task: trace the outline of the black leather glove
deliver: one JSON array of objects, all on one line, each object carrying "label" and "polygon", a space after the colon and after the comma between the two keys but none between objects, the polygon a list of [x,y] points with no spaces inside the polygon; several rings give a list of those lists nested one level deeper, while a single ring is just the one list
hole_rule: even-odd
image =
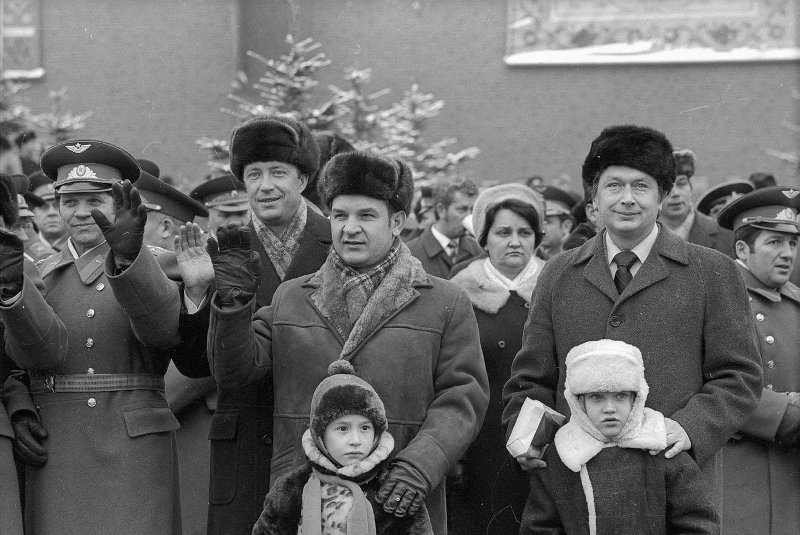
[{"label": "black leather glove", "polygon": [[800,445],[800,407],[789,403],[780,423],[775,436],[775,441],[781,444],[789,446],[796,446]]},{"label": "black leather glove", "polygon": [[411,516],[417,513],[420,508],[424,503],[429,491],[426,481],[416,469],[401,461],[397,461],[392,466],[376,495],[377,504],[382,504],[385,511],[398,517]]},{"label": "black leather glove", "polygon": [[130,181],[126,180],[121,183],[113,183],[112,188],[112,194],[114,202],[115,219],[113,224],[96,208],[91,211],[92,217],[101,230],[112,252],[117,267],[124,269],[134,262],[142,246],[144,230],[147,218],[146,208],[142,204],[138,190],[131,185]]},{"label": "black leather glove", "polygon": [[19,461],[30,466],[39,467],[43,466],[47,460],[46,450],[42,442],[47,438],[48,434],[46,430],[40,424],[36,416],[29,411],[19,411],[12,416],[12,426],[15,436],[13,450],[16,457]]},{"label": "black leather glove", "polygon": [[11,231],[4,229],[0,229],[0,299],[9,299],[20,293],[23,285],[23,269],[24,245],[20,238]]},{"label": "black leather glove", "polygon": [[249,227],[238,227],[234,224],[227,227],[220,227],[217,232],[217,240],[209,236],[207,243],[207,249],[213,265],[219,306],[241,306],[249,303],[254,296],[258,288],[263,269],[259,253],[252,250],[252,234]]}]

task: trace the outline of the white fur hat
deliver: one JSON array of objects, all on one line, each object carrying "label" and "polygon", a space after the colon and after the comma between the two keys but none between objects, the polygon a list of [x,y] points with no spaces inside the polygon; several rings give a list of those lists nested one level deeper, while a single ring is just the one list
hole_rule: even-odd
[{"label": "white fur hat", "polygon": [[629,417],[619,435],[620,439],[636,436],[641,428],[644,408],[649,388],[645,379],[642,354],[637,347],[618,340],[603,339],[584,343],[571,349],[566,358],[567,369],[564,394],[574,419],[588,432],[597,438],[602,440],[602,435],[591,425],[578,399],[579,395],[591,392],[612,392],[631,391],[637,394]]}]

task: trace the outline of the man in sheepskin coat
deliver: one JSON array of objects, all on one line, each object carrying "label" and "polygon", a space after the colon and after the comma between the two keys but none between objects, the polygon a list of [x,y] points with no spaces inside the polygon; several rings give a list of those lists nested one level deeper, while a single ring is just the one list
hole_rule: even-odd
[{"label": "man in sheepskin coat", "polygon": [[694,460],[685,451],[672,458],[648,453],[663,449],[667,443],[664,415],[645,406],[649,388],[645,378],[641,352],[635,346],[614,340],[589,341],[572,349],[566,357],[566,381],[564,394],[571,410],[571,419],[555,434],[554,445],[544,455],[548,469],[533,471],[531,488],[523,516],[521,534],[565,533],[569,535],[623,534],[719,534],[719,519],[710,486]]},{"label": "man in sheepskin coat", "polygon": [[270,371],[275,392],[272,481],[307,461],[301,439],[306,429],[312,394],[334,359],[350,360],[359,376],[372,385],[385,404],[389,427],[396,444],[390,460],[388,473],[375,497],[386,512],[401,517],[415,512],[426,503],[436,535],[446,534],[444,476],[465,452],[480,428],[488,402],[488,384],[475,317],[467,295],[452,283],[428,275],[399,238],[414,193],[410,168],[399,161],[359,152],[334,155],[320,176],[319,195],[330,211],[333,248],[318,272],[286,282],[278,287],[271,305],[253,313],[258,276],[258,254],[251,250],[252,234],[246,229],[227,229],[208,245],[215,271],[217,292],[213,296],[208,345],[209,361],[217,383],[224,388],[236,388],[262,380]]},{"label": "man in sheepskin coat", "polygon": [[[545,266],[535,288],[521,348],[514,361],[511,376],[504,388],[504,424],[509,432],[526,397],[538,400],[566,415],[570,412],[564,396],[565,356],[571,348],[589,340],[614,339],[633,344],[642,351],[649,390],[648,405],[666,416],[667,458],[687,449],[710,479],[716,482],[716,453],[756,407],[761,390],[761,370],[745,286],[733,260],[716,251],[684,241],[656,222],[661,204],[676,178],[672,146],[663,134],[649,128],[634,126],[607,127],[593,142],[583,165],[584,188],[590,192],[605,230],[579,247],[554,256]],[[530,467],[543,467],[535,452],[517,459]]]}]

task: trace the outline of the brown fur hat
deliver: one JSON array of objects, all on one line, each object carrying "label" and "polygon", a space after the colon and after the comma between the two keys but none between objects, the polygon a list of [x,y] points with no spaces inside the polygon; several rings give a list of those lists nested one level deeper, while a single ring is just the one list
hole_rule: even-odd
[{"label": "brown fur hat", "polygon": [[375,429],[375,436],[379,437],[388,428],[388,423],[383,402],[370,384],[356,376],[352,364],[345,360],[336,360],[329,366],[328,371],[329,376],[320,383],[313,394],[311,402],[311,433],[321,441],[327,426],[333,421],[342,416],[353,414],[361,415],[367,418],[372,422]]},{"label": "brown fur hat", "polygon": [[399,160],[358,151],[337,154],[331,159],[320,174],[318,188],[321,202],[329,208],[334,198],[340,195],[363,195],[387,202],[394,211],[410,212],[414,189],[413,177],[410,168]]},{"label": "brown fur hat", "polygon": [[582,177],[585,189],[591,191],[604,170],[612,166],[621,166],[633,168],[649,175],[655,179],[660,190],[665,193],[670,191],[675,180],[675,161],[673,155],[673,147],[664,134],[651,128],[631,125],[606,127],[592,143],[590,150],[583,164]]},{"label": "brown fur hat", "polygon": [[243,170],[246,165],[255,162],[278,161],[289,163],[297,167],[300,173],[310,178],[316,173],[319,163],[319,149],[309,129],[303,124],[291,118],[282,116],[265,116],[251,119],[236,127],[231,134],[230,145],[230,165],[232,173],[238,180],[243,180]]}]

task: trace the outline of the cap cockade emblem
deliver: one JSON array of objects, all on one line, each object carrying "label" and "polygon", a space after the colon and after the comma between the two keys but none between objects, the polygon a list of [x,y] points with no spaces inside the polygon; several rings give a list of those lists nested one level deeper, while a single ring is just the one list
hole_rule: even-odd
[{"label": "cap cockade emblem", "polygon": [[80,165],[73,168],[68,174],[67,178],[97,178],[96,173],[92,169],[84,165]]},{"label": "cap cockade emblem", "polygon": [[66,148],[72,152],[78,154],[85,152],[87,149],[91,147],[91,144],[85,144],[77,143],[73,145],[66,145]]},{"label": "cap cockade emblem", "polygon": [[236,190],[232,190],[231,192],[231,196],[235,198],[236,197],[238,197],[238,191]]},{"label": "cap cockade emblem", "polygon": [[795,214],[793,210],[789,208],[785,208],[775,215],[776,219],[782,220],[795,221]]},{"label": "cap cockade emblem", "polygon": [[786,190],[782,191],[783,195],[790,199],[791,199],[795,198],[799,193],[800,195],[800,190],[788,189],[790,190]]}]

